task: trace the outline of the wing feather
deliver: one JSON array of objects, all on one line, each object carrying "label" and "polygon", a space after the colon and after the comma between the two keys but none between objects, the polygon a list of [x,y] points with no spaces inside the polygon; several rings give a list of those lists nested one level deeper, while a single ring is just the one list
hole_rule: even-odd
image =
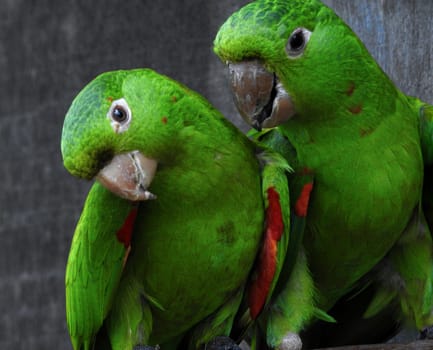
[{"label": "wing feather", "polygon": [[66,286],[66,305],[67,323],[73,346],[75,350],[90,349],[96,334],[101,326],[111,306],[115,292],[118,286],[123,268],[125,255],[127,251],[124,244],[118,240],[116,233],[121,229],[133,207],[131,203],[117,197],[103,187],[99,183],[95,183],[89,193],[74,234],[67,265],[65,282]]}]

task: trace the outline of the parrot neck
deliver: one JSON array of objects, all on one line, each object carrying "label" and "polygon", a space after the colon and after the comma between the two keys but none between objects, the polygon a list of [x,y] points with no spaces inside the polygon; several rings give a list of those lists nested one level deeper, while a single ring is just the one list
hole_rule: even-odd
[{"label": "parrot neck", "polygon": [[352,92],[353,99],[349,98],[341,102],[341,107],[325,116],[317,116],[317,121],[312,118],[305,118],[301,115],[297,115],[283,125],[279,127],[282,133],[290,142],[296,150],[300,168],[318,169],[330,162],[337,163],[346,161],[355,154],[366,152],[371,149],[380,149],[383,145],[383,140],[398,144],[401,139],[395,135],[405,134],[407,128],[417,124],[418,112],[410,100],[390,83],[387,89],[373,93],[361,84],[358,92],[360,96],[356,96],[357,92]]},{"label": "parrot neck", "polygon": [[285,135],[295,144],[306,144],[328,142],[335,144],[336,140],[343,145],[346,141],[350,143],[372,134],[392,116],[397,108],[411,108],[407,97],[398,90],[385,74],[382,72],[377,80],[349,79],[340,85],[339,90],[344,92],[337,93],[335,101],[321,109],[309,108],[296,115],[290,120],[280,127]]},{"label": "parrot neck", "polygon": [[[185,127],[176,137],[173,148],[169,149],[168,156],[161,159],[152,186],[160,202],[164,201],[168,205],[178,206],[179,197],[183,200],[183,206],[189,205],[193,207],[202,202],[223,201],[229,196],[233,186],[232,180],[242,183],[249,180],[241,178],[245,175],[239,173],[239,169],[254,167],[259,167],[258,162],[251,164],[251,158],[239,151],[240,144],[245,149],[250,149],[253,155],[253,146],[245,136],[237,131],[234,126],[220,116],[213,118],[208,118],[200,126],[198,122],[192,127]],[[223,182],[228,184],[223,191],[214,191]],[[164,198],[169,195],[172,198]]]}]

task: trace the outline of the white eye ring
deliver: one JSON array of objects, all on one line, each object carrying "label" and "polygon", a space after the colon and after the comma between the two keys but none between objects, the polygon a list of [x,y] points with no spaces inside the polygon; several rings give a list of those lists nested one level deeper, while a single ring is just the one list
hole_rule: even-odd
[{"label": "white eye ring", "polygon": [[290,58],[296,58],[300,57],[303,53],[306,47],[312,33],[308,29],[300,27],[300,28],[295,29],[289,37],[288,41],[286,45],[286,52]]},{"label": "white eye ring", "polygon": [[122,98],[117,100],[113,101],[107,114],[107,118],[111,121],[111,125],[115,133],[122,133],[128,130],[132,119],[132,114],[127,102],[124,98]]}]

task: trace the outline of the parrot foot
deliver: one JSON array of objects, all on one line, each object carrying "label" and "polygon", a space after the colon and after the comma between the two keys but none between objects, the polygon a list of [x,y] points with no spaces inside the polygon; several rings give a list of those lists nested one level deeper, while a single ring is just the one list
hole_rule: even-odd
[{"label": "parrot foot", "polygon": [[280,350],[301,350],[302,348],[302,341],[298,334],[294,333],[288,333],[282,340],[281,344],[275,349]]},{"label": "parrot foot", "polygon": [[220,336],[216,337],[210,342],[206,344],[204,349],[207,350],[241,350],[241,349],[231,338],[224,336]]},{"label": "parrot foot", "polygon": [[425,339],[432,340],[433,338],[433,326],[430,326],[425,328],[420,331],[419,338],[422,340],[427,340]]},{"label": "parrot foot", "polygon": [[142,345],[138,345],[134,347],[133,350],[160,350],[160,347],[158,345],[154,347],[152,346]]}]

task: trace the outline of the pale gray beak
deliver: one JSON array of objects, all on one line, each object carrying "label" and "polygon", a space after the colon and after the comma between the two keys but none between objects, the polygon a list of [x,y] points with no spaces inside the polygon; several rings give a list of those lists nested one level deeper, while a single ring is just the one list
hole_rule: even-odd
[{"label": "pale gray beak", "polygon": [[156,172],[157,164],[155,160],[144,157],[138,150],[133,152],[116,155],[109,164],[104,167],[98,174],[96,178],[102,185],[115,194],[123,198],[133,201],[142,201],[156,198],[157,197],[147,190],[153,179]]},{"label": "pale gray beak", "polygon": [[287,121],[295,115],[295,108],[289,95],[274,74],[265,69],[259,60],[251,60],[247,61],[228,64],[231,86],[234,96],[234,102],[244,120],[250,125],[258,130],[275,127]]}]

